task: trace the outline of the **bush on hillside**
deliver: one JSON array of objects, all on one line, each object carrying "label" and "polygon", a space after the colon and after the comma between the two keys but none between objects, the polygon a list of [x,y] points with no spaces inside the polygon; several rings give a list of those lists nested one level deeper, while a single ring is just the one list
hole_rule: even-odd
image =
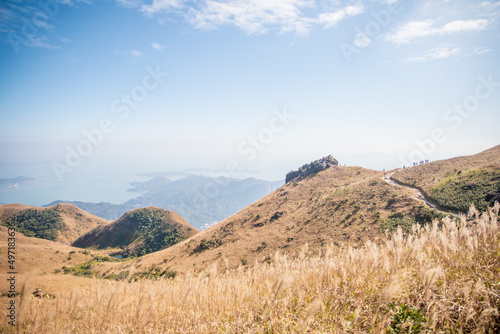
[{"label": "bush on hillside", "polygon": [[53,241],[56,241],[58,236],[58,231],[62,230],[66,227],[60,214],[56,210],[52,209],[41,210],[35,209],[28,209],[19,213],[6,222],[6,225],[10,226],[14,226],[17,231],[27,236],[45,239]]},{"label": "bush on hillside", "polygon": [[440,206],[457,210],[461,212],[467,212],[472,203],[479,211],[486,211],[489,205],[485,198],[487,194],[500,192],[500,171],[489,171],[482,169],[471,169],[468,170],[451,173],[435,185],[429,189],[428,193],[429,197],[437,202]]}]

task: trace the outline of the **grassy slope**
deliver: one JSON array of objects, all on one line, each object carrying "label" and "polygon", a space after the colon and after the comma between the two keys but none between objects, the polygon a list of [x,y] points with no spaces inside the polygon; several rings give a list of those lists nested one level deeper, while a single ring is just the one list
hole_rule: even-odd
[{"label": "grassy slope", "polygon": [[424,191],[428,196],[442,206],[466,212],[471,204],[475,203],[477,207],[484,209],[488,206],[483,197],[488,193],[500,191],[500,145],[475,155],[454,158],[446,160],[438,161],[398,171],[393,175],[394,179],[400,182],[418,187]]},{"label": "grassy slope", "polygon": [[[87,280],[88,286],[79,286],[70,292],[64,290],[54,299],[37,299],[28,294],[17,298],[16,304],[24,307],[18,319],[22,333],[143,333],[410,333],[452,333],[498,333],[500,329],[500,285],[500,245],[498,241],[500,233],[498,205],[495,212],[473,221],[467,221],[464,216],[458,224],[449,220],[418,231],[406,238],[398,232],[387,238],[382,237],[379,245],[369,243],[357,249],[349,248],[338,249],[332,245],[326,245],[316,252],[303,248],[299,256],[291,258],[279,253],[270,263],[260,263],[252,268],[218,273],[215,265],[198,275],[188,275],[171,280],[132,282],[112,282],[101,280]],[[0,332],[15,333],[16,329],[1,322]],[[6,308],[1,308],[0,315],[5,320]],[[28,285],[32,287],[36,285],[28,280]]]},{"label": "grassy slope", "polygon": [[108,225],[96,228],[81,237],[73,243],[74,246],[85,248],[95,248],[99,249],[112,248],[123,248],[125,256],[132,255],[142,255],[163,249],[169,247],[198,233],[199,231],[190,225],[180,216],[173,211],[165,210],[153,207],[139,209],[133,210],[125,214],[119,219]]},{"label": "grassy slope", "polygon": [[64,244],[70,244],[76,240],[80,236],[97,227],[109,224],[110,222],[106,220],[88,213],[70,204],[59,204],[49,207],[36,207],[17,204],[8,204],[4,205],[0,205],[0,220],[2,224],[11,218],[26,210],[33,209],[42,211],[49,210],[57,212],[61,217],[66,227],[58,233],[57,241]]},{"label": "grassy slope", "polygon": [[[383,173],[356,167],[329,168],[311,178],[295,183],[291,182],[276,191],[209,229],[204,231],[185,241],[166,250],[145,256],[137,262],[138,270],[144,271],[155,265],[164,269],[169,267],[181,273],[191,270],[198,272],[215,263],[221,269],[228,267],[235,268],[242,264],[252,265],[256,262],[270,261],[277,249],[289,254],[296,254],[306,242],[313,251],[332,241],[337,247],[345,245],[360,246],[384,233],[379,225],[391,215],[397,213],[405,214],[422,204],[412,198],[412,191],[387,184],[380,179]],[[122,265],[117,265],[116,272],[123,270]],[[273,218],[277,212],[283,213],[281,217]]]},{"label": "grassy slope", "polygon": [[[71,291],[74,280],[62,275],[54,275],[54,272],[64,266],[70,267],[89,260],[92,256],[89,254],[84,254],[81,249],[56,242],[37,238],[27,237],[19,233],[16,234],[15,265],[15,270],[17,273],[17,288],[19,292],[22,286],[21,284],[28,273],[34,270],[38,273],[35,281],[37,286],[58,294],[62,289],[67,293]],[[8,239],[7,228],[0,225],[0,257],[2,257],[2,261],[0,261],[0,294],[4,295],[8,290],[6,278],[8,277],[7,251]],[[90,282],[82,281],[75,278],[79,285],[86,285]],[[105,255],[105,252],[92,251],[93,254]]]}]

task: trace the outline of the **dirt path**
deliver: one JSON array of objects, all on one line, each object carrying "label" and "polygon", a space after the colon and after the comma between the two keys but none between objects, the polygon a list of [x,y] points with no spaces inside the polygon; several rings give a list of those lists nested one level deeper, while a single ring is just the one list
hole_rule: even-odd
[{"label": "dirt path", "polygon": [[440,212],[447,215],[451,214],[457,217],[460,216],[458,212],[447,210],[443,208],[438,204],[434,201],[430,199],[423,193],[421,189],[404,184],[403,184],[392,178],[393,174],[398,170],[385,174],[382,178],[382,180],[389,184],[396,186],[401,187],[407,188],[413,190],[415,199],[422,202],[427,206]]}]

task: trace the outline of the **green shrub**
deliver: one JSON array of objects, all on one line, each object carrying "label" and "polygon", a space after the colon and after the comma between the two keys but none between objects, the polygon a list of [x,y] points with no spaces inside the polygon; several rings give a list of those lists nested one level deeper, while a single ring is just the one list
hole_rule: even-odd
[{"label": "green shrub", "polygon": [[419,333],[426,329],[425,328],[427,321],[425,317],[421,312],[421,310],[413,308],[410,308],[406,305],[400,305],[396,306],[395,303],[390,303],[389,305],[392,315],[392,320],[386,333]]},{"label": "green shrub", "polygon": [[481,169],[472,169],[468,170],[451,173],[434,186],[429,189],[428,194],[430,198],[434,200],[440,205],[446,208],[454,209],[463,212],[467,212],[472,204],[480,211],[486,211],[489,205],[485,198],[487,194],[500,192],[500,171],[489,171]]},{"label": "green shrub", "polygon": [[444,217],[444,215],[436,211],[437,210],[430,209],[424,206],[414,206],[408,214],[396,213],[389,216],[386,220],[381,223],[380,228],[383,231],[388,230],[390,233],[400,227],[402,228],[403,233],[408,234],[410,233],[414,224],[418,224],[421,226],[431,223],[435,219],[440,219]]},{"label": "green shrub", "polygon": [[58,236],[58,231],[63,230],[66,226],[63,221],[63,220],[58,211],[51,209],[40,210],[38,209],[28,209],[19,213],[6,222],[5,225],[14,226],[17,231],[27,236],[45,239],[53,241],[56,241]]},{"label": "green shrub", "polygon": [[213,239],[202,239],[199,245],[194,249],[193,250],[194,253],[200,253],[205,251],[211,248],[215,248],[221,245],[223,243],[219,240]]}]

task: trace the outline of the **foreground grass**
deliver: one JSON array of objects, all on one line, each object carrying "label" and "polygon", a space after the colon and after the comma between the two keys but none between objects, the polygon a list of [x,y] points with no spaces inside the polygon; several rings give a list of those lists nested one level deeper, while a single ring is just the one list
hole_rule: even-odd
[{"label": "foreground grass", "polygon": [[[312,333],[417,332],[435,332],[458,333],[463,332],[496,333],[500,332],[500,228],[497,205],[479,218],[467,219],[463,217],[457,223],[447,218],[423,228],[414,226],[411,234],[405,237],[400,229],[377,244],[370,242],[360,249],[326,247],[318,254],[310,254],[306,244],[298,257],[294,259],[275,253],[270,262],[258,263],[249,268],[217,273],[214,267],[196,276],[188,274],[173,280],[145,281],[129,283],[94,280],[89,289],[74,290],[70,295],[62,295],[55,299],[34,299],[28,292],[20,297],[19,331],[29,333],[289,333],[308,332]],[[2,323],[1,332],[13,332],[17,330]],[[29,291],[31,281],[27,278],[25,291]]]}]

